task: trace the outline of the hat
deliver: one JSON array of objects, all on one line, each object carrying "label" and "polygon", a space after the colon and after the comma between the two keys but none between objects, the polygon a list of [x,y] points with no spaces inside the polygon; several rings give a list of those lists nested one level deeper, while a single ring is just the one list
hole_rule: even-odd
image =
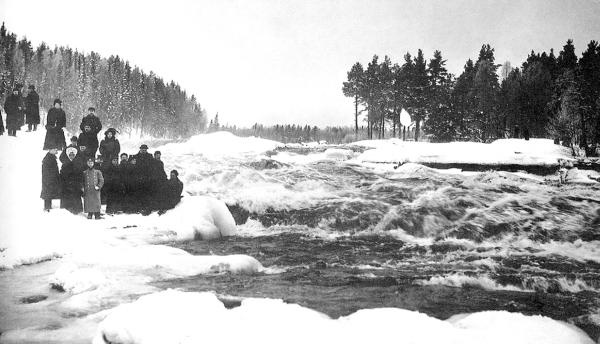
[{"label": "hat", "polygon": [[69,155],[72,153],[75,154],[77,154],[77,149],[73,147],[70,147],[66,149],[66,154]]},{"label": "hat", "polygon": [[141,149],[146,149],[147,151],[148,147],[146,144],[143,144],[138,148]]},{"label": "hat", "polygon": [[58,98],[57,97],[54,101],[53,105],[56,105],[54,104],[58,103],[62,105],[62,101]]},{"label": "hat", "polygon": [[88,111],[95,112],[95,108],[94,107],[90,107],[89,106]]},{"label": "hat", "polygon": [[177,177],[178,175],[178,171],[177,170],[173,170],[169,173],[174,173]]},{"label": "hat", "polygon": [[121,157],[124,155],[128,157],[128,154],[124,152],[120,154],[120,158]]},{"label": "hat", "polygon": [[32,84],[28,86],[28,89],[33,90],[35,90],[35,86]]},{"label": "hat", "polygon": [[113,134],[113,136],[115,136],[117,132],[118,131],[114,128],[110,128],[105,131],[105,135],[110,132],[114,133]]},{"label": "hat", "polygon": [[76,136],[72,136],[70,139],[70,141],[78,141],[78,137]]},{"label": "hat", "polygon": [[92,158],[91,156],[87,158],[86,161],[86,162],[90,161],[95,162],[93,156]]},{"label": "hat", "polygon": [[153,153],[155,154],[161,154],[162,156],[162,153],[158,150]]}]

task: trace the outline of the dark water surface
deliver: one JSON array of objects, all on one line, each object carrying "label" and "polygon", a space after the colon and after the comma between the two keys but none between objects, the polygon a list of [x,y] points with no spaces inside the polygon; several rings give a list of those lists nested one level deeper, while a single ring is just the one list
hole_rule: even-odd
[{"label": "dark water surface", "polygon": [[[505,172],[487,172],[475,174],[448,174],[417,165],[382,172],[340,161],[321,161],[300,165],[267,162],[240,164],[237,160],[223,168],[223,162],[201,160],[194,180],[208,180],[207,185],[220,184],[217,188],[198,189],[197,194],[207,194],[227,200],[236,219],[241,223],[241,235],[217,241],[199,241],[170,244],[196,255],[246,254],[256,258],[266,267],[281,272],[255,275],[239,275],[224,273],[157,282],[156,286],[194,291],[215,291],[225,297],[259,297],[278,298],[323,312],[335,318],[366,308],[395,307],[418,311],[442,319],[458,314],[489,310],[500,310],[542,315],[576,324],[597,341],[600,336],[600,189],[597,185],[558,185],[556,180]],[[291,192],[279,201],[258,207],[252,198],[261,199],[261,194],[241,197],[240,193],[258,182],[278,185]],[[310,191],[299,187],[308,180],[315,183],[314,189],[324,191],[317,197],[312,197]]]},{"label": "dark water surface", "polygon": [[[437,170],[414,164],[406,164],[395,169],[390,165],[364,164],[344,158],[345,152],[317,149],[281,149],[265,155],[236,156],[204,155],[195,152],[168,155],[166,169],[178,168],[181,172],[187,195],[208,195],[226,202],[239,225],[239,235],[212,241],[166,242],[195,255],[219,255],[242,254],[254,257],[266,268],[265,272],[253,274],[212,273],[182,278],[155,280],[167,276],[124,269],[112,277],[125,287],[104,295],[99,291],[98,304],[78,305],[77,294],[50,288],[49,281],[64,259],[56,259],[0,272],[0,290],[5,298],[0,301],[0,331],[16,330],[17,334],[44,336],[55,332],[55,342],[81,342],[80,337],[62,338],[59,333],[82,332],[77,321],[156,290],[139,281],[147,277],[158,290],[172,288],[188,291],[215,291],[228,307],[236,307],[244,297],[275,298],[314,309],[335,318],[368,308],[395,307],[422,312],[442,320],[461,313],[498,310],[545,316],[577,325],[596,341],[600,338],[600,185],[558,185],[557,177],[494,171],[467,173]],[[110,229],[130,231],[133,242],[139,229],[141,238],[170,231],[168,223],[159,228],[145,225],[137,215]],[[161,244],[175,236],[159,236],[151,242]],[[98,324],[92,320],[87,325],[91,334]],[[68,306],[74,300],[73,312]]]}]

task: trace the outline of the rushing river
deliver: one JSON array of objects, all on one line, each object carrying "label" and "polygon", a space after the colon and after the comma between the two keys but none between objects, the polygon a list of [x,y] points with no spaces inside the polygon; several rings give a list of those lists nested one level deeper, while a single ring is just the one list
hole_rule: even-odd
[{"label": "rushing river", "polygon": [[281,149],[268,160],[257,161],[197,159],[188,180],[193,181],[192,193],[207,194],[226,200],[241,226],[241,235],[217,241],[197,241],[172,244],[197,255],[243,253],[257,258],[266,266],[281,269],[282,273],[257,276],[222,274],[163,281],[157,283],[162,287],[176,287],[191,291],[214,290],[225,295],[279,298],[319,310],[333,317],[346,315],[363,308],[396,307],[419,311],[443,319],[455,314],[487,310],[503,310],[542,315],[575,323],[593,338],[600,336],[599,312],[600,308],[600,187],[596,185],[558,185],[556,178],[504,172],[466,173],[446,173],[419,165],[407,164],[394,169],[389,166],[372,168],[338,159],[311,159],[312,155],[323,155],[322,150]]},{"label": "rushing river", "polygon": [[[26,265],[0,271],[0,290],[4,297],[0,304],[0,331],[9,331],[13,337],[43,342],[49,331],[67,330],[45,342],[75,342],[90,336],[104,316],[103,311],[148,293],[174,288],[186,291],[214,291],[230,307],[235,307],[243,297],[273,298],[304,306],[337,318],[362,309],[392,307],[418,311],[440,319],[447,319],[453,315],[488,310],[502,310],[530,315],[538,314],[575,324],[594,340],[600,339],[600,183],[559,185],[557,177],[497,171],[474,173],[433,169],[417,164],[367,164],[353,159],[364,150],[358,147],[279,148],[265,153],[232,154],[197,152],[175,143],[161,147],[166,169],[178,168],[185,185],[185,197],[204,195],[225,201],[238,224],[238,235],[212,240],[176,240],[156,224],[159,216],[118,215],[92,223],[100,233],[113,232],[117,239],[127,238],[137,248],[141,241],[166,244],[198,256],[245,254],[258,260],[268,271],[248,274],[213,269],[208,273],[178,275],[128,267],[127,273],[121,273],[102,296],[78,297],[48,284],[69,256],[55,253]],[[106,280],[114,271],[87,260],[79,265],[98,278],[80,274],[85,281]],[[87,288],[81,295],[101,288]],[[119,245],[111,244],[110,249],[120,249]],[[78,331],[86,334],[69,336]]]}]

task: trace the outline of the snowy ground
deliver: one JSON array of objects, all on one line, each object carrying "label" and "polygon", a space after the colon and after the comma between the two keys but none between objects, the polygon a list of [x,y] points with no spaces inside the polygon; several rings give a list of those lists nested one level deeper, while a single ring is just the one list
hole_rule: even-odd
[{"label": "snowy ground", "polygon": [[[500,311],[460,315],[444,321],[416,312],[399,309],[378,309],[366,310],[335,320],[312,310],[270,299],[245,299],[239,307],[228,309],[211,293],[187,293],[171,290],[161,291],[150,283],[157,280],[215,273],[268,274],[279,272],[264,266],[255,258],[247,255],[195,256],[179,249],[164,245],[176,241],[217,238],[239,232],[223,201],[207,196],[187,196],[177,208],[162,216],[118,215],[95,221],[57,209],[45,214],[39,199],[43,130],[36,133],[18,132],[19,138],[0,136],[0,252],[0,342],[65,342],[124,343],[193,343],[201,341],[296,342],[358,342],[393,339],[411,343],[436,343],[442,341],[452,343],[593,343],[585,333],[571,325],[540,316],[528,316]],[[223,196],[223,200],[245,204],[248,209],[262,209],[274,203],[286,207],[324,196],[327,192],[320,183],[309,179],[298,185],[298,191],[275,185],[262,175],[250,174],[240,176],[223,170],[203,180],[194,167],[206,161],[222,161],[224,167],[269,158],[265,153],[280,147],[281,143],[253,138],[238,138],[225,132],[197,136],[184,143],[172,143],[156,148],[162,151],[166,170],[177,168],[186,185],[184,192],[212,191]],[[505,140],[489,145],[463,143],[439,145],[388,140],[355,144],[375,148],[359,155],[343,146],[312,155],[279,154],[276,159],[282,163],[300,164],[318,160],[344,161],[371,169],[391,170],[393,165],[384,163],[437,161],[442,162],[483,162],[491,164],[556,164],[558,158],[569,157],[563,149],[541,140],[533,140],[524,148],[521,141]],[[225,183],[220,178],[234,178],[242,187],[231,193],[217,188]],[[48,296],[40,302],[22,304],[21,298],[38,295]],[[122,145],[131,154],[141,142],[122,140]],[[416,173],[409,164],[394,173]],[[50,285],[65,292],[51,292]]]}]

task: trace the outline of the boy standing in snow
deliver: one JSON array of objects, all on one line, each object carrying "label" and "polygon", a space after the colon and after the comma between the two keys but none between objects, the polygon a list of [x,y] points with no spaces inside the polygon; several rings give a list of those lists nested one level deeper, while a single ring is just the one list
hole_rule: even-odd
[{"label": "boy standing in snow", "polygon": [[91,219],[93,215],[96,219],[100,219],[101,201],[100,189],[104,186],[104,180],[101,172],[93,167],[95,162],[92,157],[88,157],[86,162],[88,168],[84,172],[84,212],[88,212],[88,219]]}]

